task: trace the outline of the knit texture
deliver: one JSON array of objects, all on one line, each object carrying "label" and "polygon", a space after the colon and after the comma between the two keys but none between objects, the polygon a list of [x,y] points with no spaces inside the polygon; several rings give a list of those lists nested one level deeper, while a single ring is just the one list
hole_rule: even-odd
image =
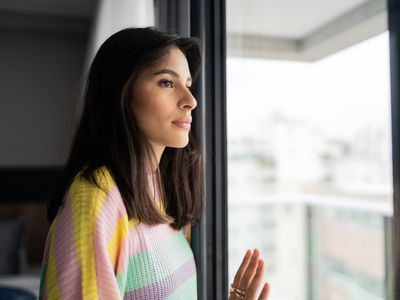
[{"label": "knit texture", "polygon": [[78,175],[74,180],[57,215],[50,228],[46,241],[41,272],[40,299],[110,299],[197,299],[197,290],[196,267],[192,251],[182,231],[175,230],[167,224],[151,226],[129,219],[119,191],[109,172],[104,168],[94,173],[101,188]]}]

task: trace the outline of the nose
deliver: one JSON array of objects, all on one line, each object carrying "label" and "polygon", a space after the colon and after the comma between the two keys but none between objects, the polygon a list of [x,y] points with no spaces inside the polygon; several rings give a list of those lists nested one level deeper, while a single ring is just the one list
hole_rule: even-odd
[{"label": "nose", "polygon": [[180,107],[181,109],[194,110],[197,105],[197,101],[193,95],[190,90],[186,89],[184,94],[181,99],[180,103]]}]

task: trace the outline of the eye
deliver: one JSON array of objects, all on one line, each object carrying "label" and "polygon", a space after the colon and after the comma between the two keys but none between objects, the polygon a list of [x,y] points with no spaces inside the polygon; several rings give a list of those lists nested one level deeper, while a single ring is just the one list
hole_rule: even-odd
[{"label": "eye", "polygon": [[173,82],[168,80],[162,80],[161,82],[160,80],[160,85],[163,87],[169,88],[173,88]]}]

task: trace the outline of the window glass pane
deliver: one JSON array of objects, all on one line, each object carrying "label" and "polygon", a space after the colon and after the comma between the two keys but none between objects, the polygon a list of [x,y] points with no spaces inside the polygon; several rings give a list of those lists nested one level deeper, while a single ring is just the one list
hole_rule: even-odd
[{"label": "window glass pane", "polygon": [[333,3],[308,1],[284,1],[280,4],[267,1],[227,1],[227,45],[228,184],[229,234],[229,277],[231,282],[247,248],[259,248],[266,263],[265,279],[271,283],[271,300],[340,299],[390,299],[391,286],[391,227],[393,190],[392,186],[390,110],[389,43],[386,21],[386,7],[379,1],[342,1]]}]

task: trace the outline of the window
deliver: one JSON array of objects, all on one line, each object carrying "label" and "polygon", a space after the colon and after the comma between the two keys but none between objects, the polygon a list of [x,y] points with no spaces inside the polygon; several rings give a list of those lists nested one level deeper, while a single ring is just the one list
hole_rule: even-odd
[{"label": "window", "polygon": [[229,277],[230,281],[247,248],[260,248],[266,263],[265,278],[271,282],[271,299],[293,300],[320,299],[344,300],[389,299],[391,275],[391,221],[393,214],[393,202],[389,62],[389,43],[386,21],[387,13],[383,2],[348,1],[344,3],[314,3],[311,10],[310,2],[285,2],[281,4],[252,0],[245,3],[240,1],[227,1],[227,115],[228,149]]}]

